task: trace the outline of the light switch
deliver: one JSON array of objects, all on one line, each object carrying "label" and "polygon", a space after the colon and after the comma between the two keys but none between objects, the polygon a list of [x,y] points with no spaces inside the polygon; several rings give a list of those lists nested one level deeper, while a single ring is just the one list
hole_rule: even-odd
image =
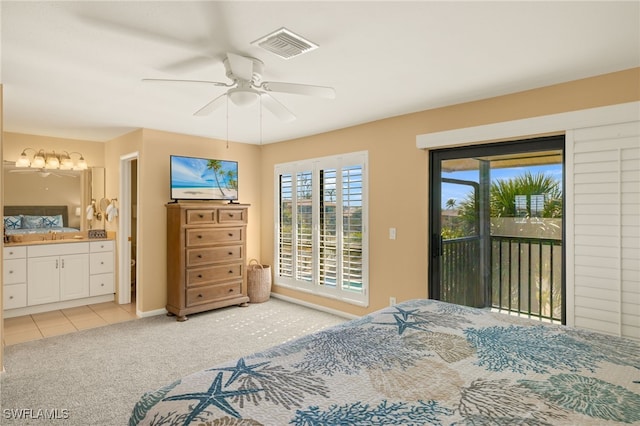
[{"label": "light switch", "polygon": [[389,229],[389,239],[394,240],[396,239],[396,228],[392,228],[394,227],[390,228]]}]

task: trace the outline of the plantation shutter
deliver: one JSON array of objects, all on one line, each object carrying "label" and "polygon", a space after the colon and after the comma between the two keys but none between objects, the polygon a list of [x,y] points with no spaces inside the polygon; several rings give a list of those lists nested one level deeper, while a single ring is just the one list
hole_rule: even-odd
[{"label": "plantation shutter", "polygon": [[341,156],[320,158],[302,162],[276,165],[277,194],[276,255],[277,261],[275,283],[300,289],[362,305],[368,304],[367,279],[367,240],[366,225],[367,210],[366,195],[366,153],[357,153]]}]

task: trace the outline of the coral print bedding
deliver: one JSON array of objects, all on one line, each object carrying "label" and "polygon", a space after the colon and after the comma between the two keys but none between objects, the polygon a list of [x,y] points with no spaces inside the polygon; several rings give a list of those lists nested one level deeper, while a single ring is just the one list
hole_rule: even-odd
[{"label": "coral print bedding", "polygon": [[129,425],[501,425],[595,425],[640,424],[640,342],[557,325],[546,324],[488,311],[429,300],[412,300],[376,312],[359,319],[184,377],[142,396],[133,409]]}]

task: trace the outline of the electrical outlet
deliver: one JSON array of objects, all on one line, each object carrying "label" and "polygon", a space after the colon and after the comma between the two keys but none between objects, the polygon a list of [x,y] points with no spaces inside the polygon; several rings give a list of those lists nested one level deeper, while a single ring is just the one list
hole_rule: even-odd
[{"label": "electrical outlet", "polygon": [[393,228],[389,228],[389,239],[391,240],[395,240],[396,238],[396,228],[392,227]]},{"label": "electrical outlet", "polygon": [[389,304],[390,306],[394,306],[396,303],[396,298],[394,297],[390,297],[389,300]]}]

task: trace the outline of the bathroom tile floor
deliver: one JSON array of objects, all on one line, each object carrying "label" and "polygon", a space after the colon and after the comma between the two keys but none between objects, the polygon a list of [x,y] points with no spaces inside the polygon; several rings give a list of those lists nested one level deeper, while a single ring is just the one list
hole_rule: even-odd
[{"label": "bathroom tile floor", "polygon": [[136,314],[135,301],[130,304],[121,305],[114,302],[106,302],[104,303],[82,306],[24,316],[4,319],[3,344],[7,346],[28,341],[40,339],[48,337],[106,325],[138,318]]}]

